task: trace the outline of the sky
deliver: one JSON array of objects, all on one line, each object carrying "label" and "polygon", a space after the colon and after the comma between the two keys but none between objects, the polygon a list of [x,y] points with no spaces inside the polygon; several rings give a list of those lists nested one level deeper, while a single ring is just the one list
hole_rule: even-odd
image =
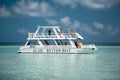
[{"label": "sky", "polygon": [[43,26],[60,26],[64,31],[64,33],[69,26],[73,31],[75,30],[83,36],[84,38],[83,42],[101,42],[120,43],[120,0],[0,0],[0,42],[26,42],[27,34],[27,32],[35,32],[36,28],[36,26],[40,25]]}]

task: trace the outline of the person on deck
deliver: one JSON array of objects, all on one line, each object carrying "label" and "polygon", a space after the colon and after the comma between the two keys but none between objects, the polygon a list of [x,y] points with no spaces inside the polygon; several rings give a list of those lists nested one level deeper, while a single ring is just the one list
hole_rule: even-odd
[{"label": "person on deck", "polygon": [[63,33],[63,30],[61,28],[59,33],[58,33],[60,36],[61,38],[61,34]]},{"label": "person on deck", "polygon": [[79,45],[77,41],[75,41],[75,46],[78,48]]},{"label": "person on deck", "polygon": [[51,30],[49,28],[48,33],[48,35],[51,35]]}]

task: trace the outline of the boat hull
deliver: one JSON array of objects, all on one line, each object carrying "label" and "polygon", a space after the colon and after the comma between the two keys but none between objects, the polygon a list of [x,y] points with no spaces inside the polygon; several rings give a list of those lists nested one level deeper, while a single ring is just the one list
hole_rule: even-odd
[{"label": "boat hull", "polygon": [[97,49],[95,48],[45,48],[47,49],[43,48],[24,48],[26,49],[21,49],[17,52],[20,53],[43,53],[41,54],[45,53],[49,53],[47,54],[52,53],[65,54],[67,53],[68,54],[72,53],[70,54],[77,53],[92,53]]}]

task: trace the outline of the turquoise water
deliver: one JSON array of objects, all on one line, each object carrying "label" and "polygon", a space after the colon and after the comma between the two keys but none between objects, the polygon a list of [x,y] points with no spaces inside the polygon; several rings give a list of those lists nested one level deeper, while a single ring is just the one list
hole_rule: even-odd
[{"label": "turquoise water", "polygon": [[18,50],[20,46],[0,46],[0,80],[120,80],[120,46],[98,46],[97,45],[98,49],[94,54],[18,54],[17,51]]}]

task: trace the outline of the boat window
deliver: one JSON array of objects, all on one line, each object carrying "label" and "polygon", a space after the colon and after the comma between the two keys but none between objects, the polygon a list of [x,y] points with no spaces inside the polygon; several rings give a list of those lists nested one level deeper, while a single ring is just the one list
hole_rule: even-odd
[{"label": "boat window", "polygon": [[57,44],[60,45],[70,45],[70,44],[69,40],[65,39],[66,40],[56,40]]},{"label": "boat window", "polygon": [[38,41],[36,40],[32,40],[28,41],[27,45],[39,45]]},{"label": "boat window", "polygon": [[56,45],[54,41],[55,40],[39,40],[41,41],[43,45]]}]

